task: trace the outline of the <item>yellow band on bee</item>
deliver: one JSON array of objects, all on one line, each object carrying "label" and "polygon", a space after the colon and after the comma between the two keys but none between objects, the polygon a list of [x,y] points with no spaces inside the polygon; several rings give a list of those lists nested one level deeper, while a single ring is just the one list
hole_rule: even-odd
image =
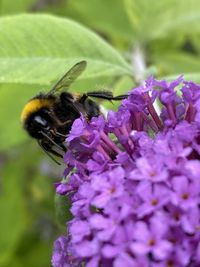
[{"label": "yellow band on bee", "polygon": [[52,105],[52,100],[48,99],[39,99],[35,98],[37,99],[33,99],[28,102],[25,106],[21,114],[21,121],[24,122],[30,114],[34,113],[35,112],[36,112],[42,108],[49,107],[53,106]]}]

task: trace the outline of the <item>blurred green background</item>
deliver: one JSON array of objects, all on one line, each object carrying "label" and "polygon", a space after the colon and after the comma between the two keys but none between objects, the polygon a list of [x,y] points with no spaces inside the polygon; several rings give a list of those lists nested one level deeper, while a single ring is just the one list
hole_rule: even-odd
[{"label": "blurred green background", "polygon": [[[57,223],[56,214],[53,183],[61,179],[64,167],[55,165],[39,148],[34,140],[30,139],[22,129],[19,118],[22,109],[27,100],[42,90],[49,90],[54,82],[65,73],[68,68],[80,60],[84,59],[88,60],[88,71],[85,76],[74,84],[72,90],[85,91],[96,88],[113,90],[115,94],[126,92],[147,76],[152,74],[159,78],[170,79],[184,73],[185,78],[200,82],[200,1],[194,0],[88,0],[0,0],[0,212],[1,216],[0,223],[0,267],[20,267],[24,266],[35,267],[43,267],[50,266],[50,262],[53,240],[65,230]],[[72,23],[66,19],[71,19],[88,28],[89,31]],[[31,12],[32,16],[20,15],[14,15]],[[116,108],[110,104],[106,103],[107,108]],[[45,16],[41,14],[50,14],[53,16]],[[110,46],[100,40],[105,40]],[[95,31],[97,36],[90,32]]]}]

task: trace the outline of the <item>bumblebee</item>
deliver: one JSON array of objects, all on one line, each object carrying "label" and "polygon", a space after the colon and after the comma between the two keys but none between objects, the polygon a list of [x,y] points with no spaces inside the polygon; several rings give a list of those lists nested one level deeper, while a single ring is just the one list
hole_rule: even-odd
[{"label": "bumblebee", "polygon": [[35,138],[40,146],[55,162],[59,163],[53,156],[63,157],[63,153],[67,151],[64,142],[67,134],[68,134],[75,119],[79,118],[81,113],[89,120],[93,117],[100,115],[100,109],[98,104],[89,97],[100,99],[113,100],[120,100],[125,98],[125,95],[114,97],[110,91],[95,91],[82,94],[75,94],[68,92],[70,86],[81,74],[85,69],[87,64],[86,61],[81,61],[74,65],[53,87],[48,93],[40,93],[28,101],[21,114],[21,120],[25,129],[31,137]]}]

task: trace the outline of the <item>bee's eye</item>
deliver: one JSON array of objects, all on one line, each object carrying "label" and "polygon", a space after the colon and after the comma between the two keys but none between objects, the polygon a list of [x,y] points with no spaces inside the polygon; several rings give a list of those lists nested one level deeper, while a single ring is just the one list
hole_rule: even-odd
[{"label": "bee's eye", "polygon": [[48,126],[48,122],[43,118],[40,116],[35,116],[34,121],[35,119],[35,123],[36,122],[40,125],[44,127],[47,127]]}]

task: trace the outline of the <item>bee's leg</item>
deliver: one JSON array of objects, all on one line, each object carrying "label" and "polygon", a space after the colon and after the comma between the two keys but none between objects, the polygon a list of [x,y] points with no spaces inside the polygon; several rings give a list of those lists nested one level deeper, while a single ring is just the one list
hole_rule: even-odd
[{"label": "bee's leg", "polygon": [[[42,131],[41,130],[41,134],[47,139],[55,146],[59,149],[62,150],[62,146],[54,141],[49,135]],[[45,144],[40,143],[44,146],[45,148]]]},{"label": "bee's leg", "polygon": [[[57,131],[52,129],[51,131],[50,129],[51,134],[55,136],[59,136],[65,138],[66,138],[66,135],[63,134]],[[62,123],[60,122],[58,122],[57,125],[60,126],[64,126],[70,123],[67,121]]]},{"label": "bee's leg", "polygon": [[62,148],[65,153],[67,150],[67,148],[63,145],[65,144],[60,144],[60,145]]},{"label": "bee's leg", "polygon": [[55,162],[59,165],[61,165],[61,163],[56,160],[51,154],[51,153],[56,156],[62,158],[63,156],[57,152],[52,149],[53,148],[48,148],[48,150],[46,149],[43,143],[43,142],[38,140],[38,143],[39,145],[46,154]]},{"label": "bee's leg", "polygon": [[63,158],[63,155],[62,155],[56,151],[52,149],[50,149],[47,151],[53,154],[58,157]]}]

